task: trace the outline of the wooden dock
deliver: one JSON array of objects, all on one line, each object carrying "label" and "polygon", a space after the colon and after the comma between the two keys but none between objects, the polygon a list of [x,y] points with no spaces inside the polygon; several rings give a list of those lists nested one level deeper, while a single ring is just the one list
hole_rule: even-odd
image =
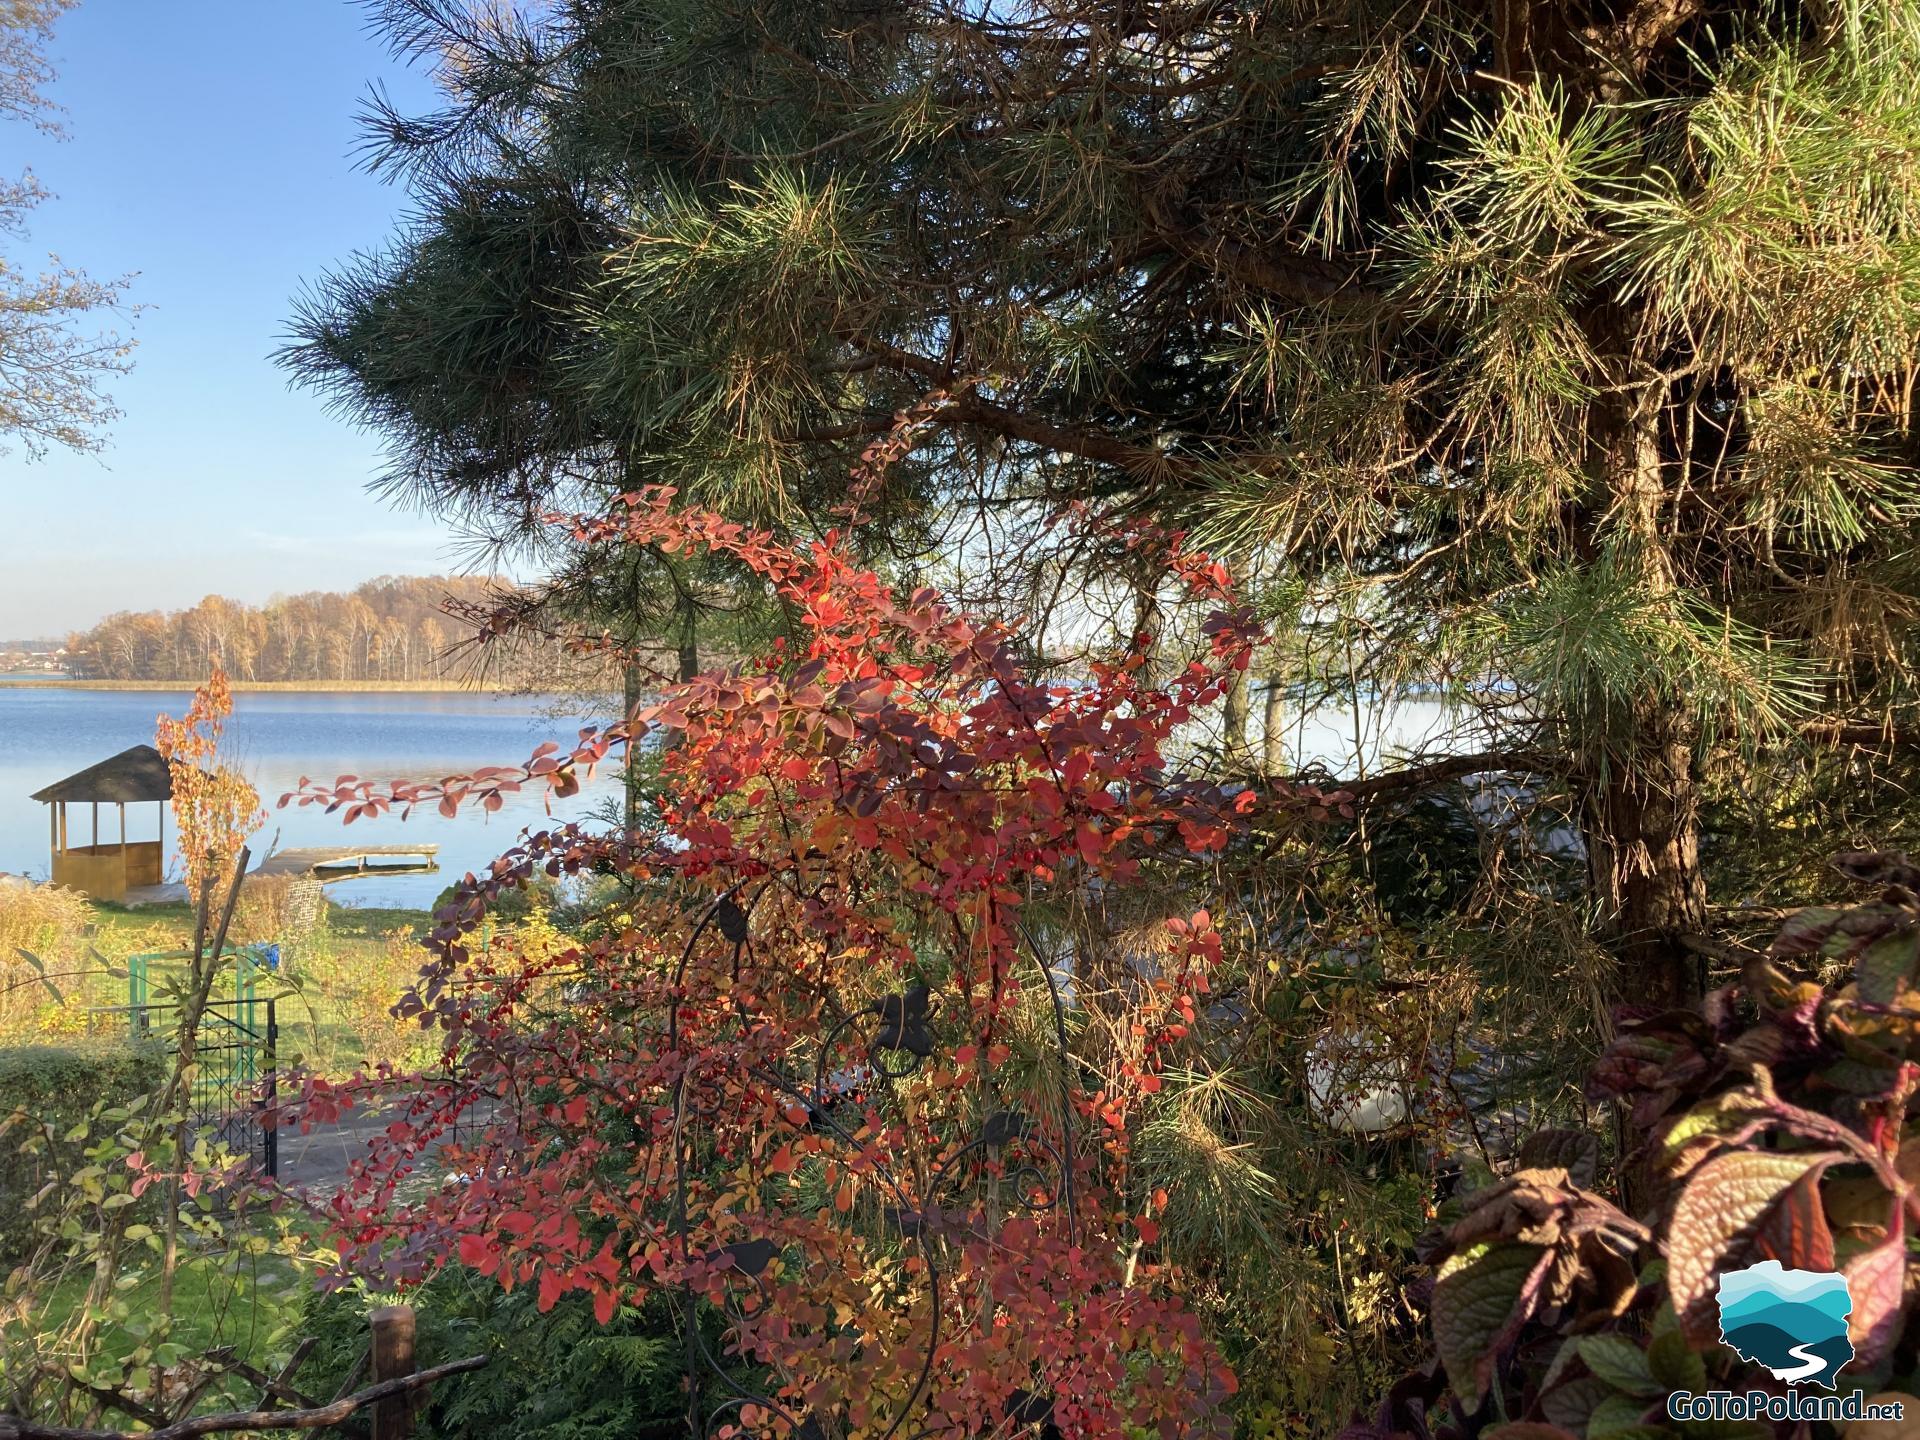
[{"label": "wooden dock", "polygon": [[[274,852],[248,873],[255,875],[309,878],[321,886],[339,880],[381,875],[430,873],[439,870],[436,844],[409,846],[381,846],[347,845],[288,849]],[[160,904],[187,903],[191,899],[184,885],[175,882],[130,888],[123,902],[129,908]]]},{"label": "wooden dock", "polygon": [[312,874],[325,881],[375,874],[408,874],[432,872],[438,869],[436,843],[411,846],[363,846],[349,845],[285,849],[269,855],[251,873],[267,876]]}]

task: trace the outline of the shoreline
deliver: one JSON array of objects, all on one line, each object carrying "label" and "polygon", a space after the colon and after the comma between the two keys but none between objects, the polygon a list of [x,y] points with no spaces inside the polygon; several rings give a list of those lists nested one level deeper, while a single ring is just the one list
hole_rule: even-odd
[{"label": "shoreline", "polygon": [[[235,693],[356,693],[465,693],[507,695],[530,692],[502,684],[461,680],[378,681],[374,680],[249,681],[229,680],[229,688]],[[38,677],[11,679],[0,675],[0,688],[141,692],[192,692],[200,681],[70,679]],[[584,695],[598,693],[593,691],[541,690],[541,694],[576,693]]]}]

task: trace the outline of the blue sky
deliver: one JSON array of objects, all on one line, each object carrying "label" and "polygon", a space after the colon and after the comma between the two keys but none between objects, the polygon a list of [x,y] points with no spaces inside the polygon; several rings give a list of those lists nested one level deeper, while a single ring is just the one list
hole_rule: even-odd
[{"label": "blue sky", "polygon": [[0,492],[12,538],[0,555],[0,639],[59,634],[118,609],[184,606],[216,591],[257,604],[277,592],[346,587],[377,574],[446,572],[460,562],[430,518],[393,508],[365,490],[380,465],[379,441],[329,414],[271,363],[301,283],[356,250],[380,246],[406,205],[404,194],[362,173],[355,164],[359,105],[375,80],[412,109],[432,100],[425,75],[398,67],[350,0],[84,0],[63,19],[53,49],[70,138],[46,144],[21,125],[0,130],[0,171],[30,165],[54,197],[34,214],[32,234],[7,252],[23,263],[49,251],[99,277],[135,272],[135,371],[113,388],[123,412],[104,455],[28,461],[16,445],[0,462]]}]

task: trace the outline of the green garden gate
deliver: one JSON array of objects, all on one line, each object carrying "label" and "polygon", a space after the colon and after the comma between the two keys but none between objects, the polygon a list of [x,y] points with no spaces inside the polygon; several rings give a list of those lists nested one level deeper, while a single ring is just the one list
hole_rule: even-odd
[{"label": "green garden gate", "polygon": [[[277,1132],[262,1123],[262,1114],[273,1102],[276,1085],[277,1018],[275,998],[259,994],[262,976],[277,960],[277,947],[249,946],[235,950],[232,995],[210,999],[196,1026],[189,1109],[195,1132],[235,1153],[253,1156],[266,1176],[278,1174]],[[179,1026],[180,1003],[173,998],[153,998],[154,968],[192,958],[185,953],[139,954],[129,960],[127,1018],[129,1037],[136,1041],[160,1038],[173,1045]]]}]

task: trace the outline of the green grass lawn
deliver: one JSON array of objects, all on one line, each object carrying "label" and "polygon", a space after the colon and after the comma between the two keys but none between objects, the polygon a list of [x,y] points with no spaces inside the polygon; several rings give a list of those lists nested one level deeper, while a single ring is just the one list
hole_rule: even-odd
[{"label": "green grass lawn", "polygon": [[[316,1294],[315,1276],[331,1253],[320,1249],[321,1227],[302,1216],[272,1217],[256,1209],[243,1228],[196,1214],[175,1275],[170,1323],[162,1316],[158,1236],[134,1242],[90,1351],[87,1375],[112,1389],[148,1370],[226,1352],[236,1361],[276,1373],[300,1339],[308,1308]],[[6,1355],[16,1361],[33,1354],[65,1364],[78,1357],[71,1343],[89,1287],[91,1264],[73,1263],[55,1277],[44,1277],[38,1294],[5,1326]],[[225,1394],[217,1384],[195,1408],[202,1411],[249,1406],[258,1389],[236,1375]]]},{"label": "green grass lawn", "polygon": [[[185,902],[149,905],[131,909],[105,901],[92,901],[96,936],[104,941],[156,941],[161,949],[185,948],[191,945],[194,912]],[[398,929],[423,936],[433,923],[431,912],[422,909],[342,906],[327,903],[324,929],[344,945],[383,945],[387,936]]]},{"label": "green grass lawn", "polygon": [[429,911],[417,909],[369,907],[344,907],[328,904],[327,929],[343,942],[381,944],[392,932],[405,930],[417,937],[424,936],[433,926],[433,917]]},{"label": "green grass lawn", "polygon": [[[220,1347],[232,1347],[237,1357],[258,1366],[269,1361],[297,1326],[313,1287],[311,1274],[279,1254],[249,1254],[243,1245],[225,1254],[192,1256],[176,1274],[173,1321],[167,1343],[183,1355],[198,1355]],[[154,1340],[159,1327],[159,1277],[157,1267],[127,1276],[116,1295],[118,1317],[101,1330],[100,1348],[103,1353],[123,1356]],[[38,1306],[34,1321],[49,1332],[63,1329],[73,1321],[87,1294],[89,1275],[76,1269],[63,1277]],[[164,1350],[157,1355],[163,1365],[173,1356]]]}]

